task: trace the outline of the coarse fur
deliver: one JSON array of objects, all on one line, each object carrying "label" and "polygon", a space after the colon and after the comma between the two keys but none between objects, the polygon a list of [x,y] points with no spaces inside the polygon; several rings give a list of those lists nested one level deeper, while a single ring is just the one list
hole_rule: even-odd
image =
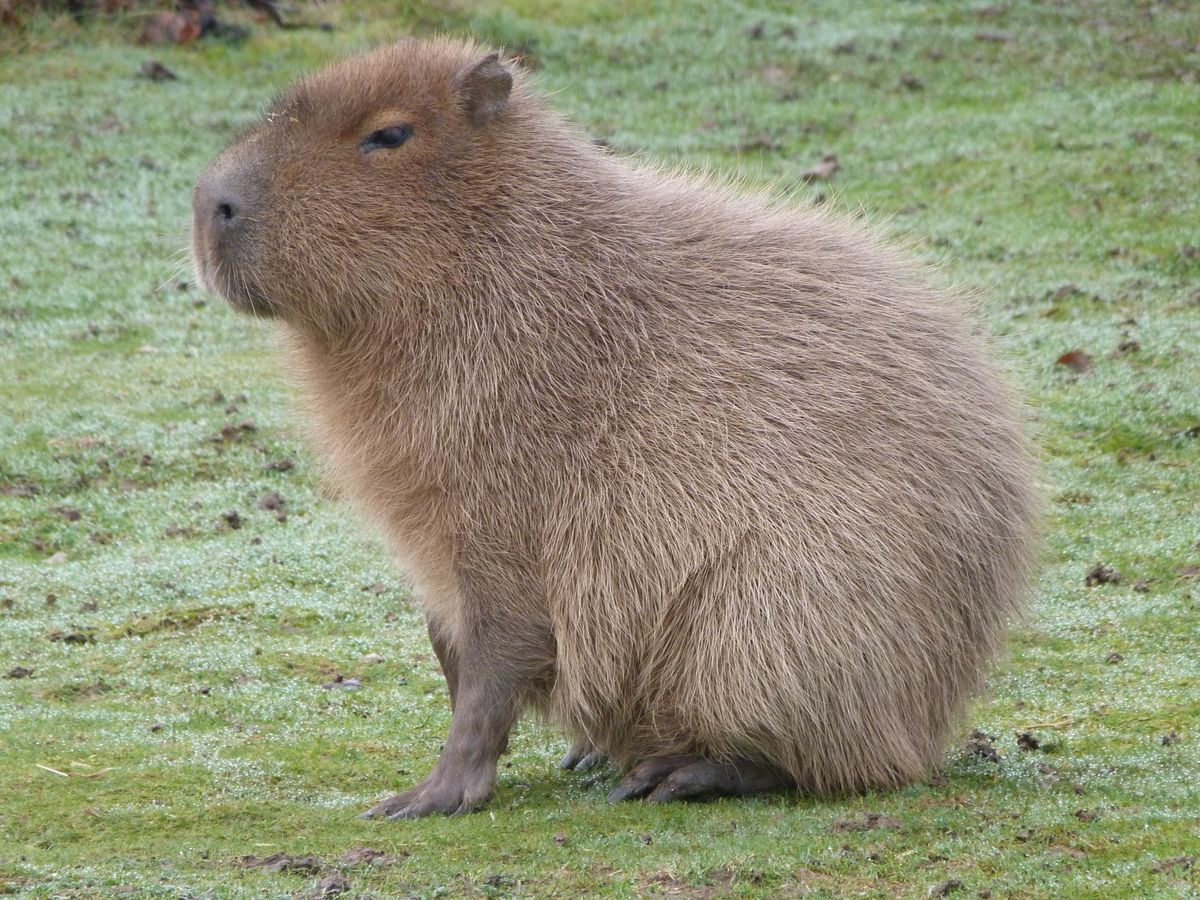
[{"label": "coarse fur", "polygon": [[[516,692],[514,709],[535,707],[577,739],[622,763],[673,756],[752,761],[785,773],[788,783],[821,794],[891,787],[919,778],[935,761],[1021,602],[1034,551],[1032,466],[1019,414],[964,306],[858,225],[815,208],[788,208],[705,181],[631,165],[595,147],[548,108],[513,62],[493,61],[514,79],[506,102],[477,114],[471,79],[486,51],[465,41],[405,42],[339,63],[293,88],[208,171],[254,199],[238,248],[217,255],[198,218],[194,251],[202,278],[242,308],[276,319],[310,413],[312,437],[334,480],[381,530],[415,587],[454,693],[456,661],[473,646]],[[413,137],[397,150],[364,152],[363,136],[403,121]],[[477,806],[492,789],[485,778],[464,805]]]}]

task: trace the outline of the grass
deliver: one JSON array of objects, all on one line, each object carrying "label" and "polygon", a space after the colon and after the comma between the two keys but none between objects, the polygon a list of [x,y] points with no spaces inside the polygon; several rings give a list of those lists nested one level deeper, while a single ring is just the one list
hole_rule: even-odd
[{"label": "grass", "polygon": [[[1200,888],[1200,771],[1200,584],[1187,567],[1200,564],[1200,278],[1198,98],[1200,15],[1189,1],[1097,0],[1076,3],[828,2],[409,2],[358,1],[300,9],[336,29],[282,32],[257,22],[244,42],[139,49],[135,16],[86,25],[33,14],[22,33],[0,33],[0,670],[32,669],[32,676],[0,679],[0,889],[51,896],[292,894],[339,871],[364,896],[924,895],[931,889],[997,896],[1197,896]],[[355,812],[423,775],[436,756],[449,718],[442,681],[413,604],[376,543],[322,493],[313,462],[296,438],[265,330],[197,292],[181,264],[192,183],[201,166],[290,79],[321,62],[403,33],[459,30],[522,50],[558,103],[619,151],[703,167],[874,217],[951,279],[987,294],[987,319],[1035,414],[1048,506],[1046,552],[1028,616],[967,723],[995,736],[998,762],[950,746],[940,775],[897,792],[832,801],[790,797],[662,808],[604,803],[608,783],[556,771],[563,740],[528,721],[517,730],[492,806],[471,818],[384,824],[355,820]],[[318,857],[320,868],[274,872],[240,862],[277,853]],[[799,173],[832,152],[842,166],[831,182],[799,185]],[[180,75],[166,84],[134,77],[150,54]],[[1084,575],[1099,562],[1117,569],[1121,581],[1087,586]],[[1092,370],[1079,374],[1055,361],[1076,348],[1090,355]],[[342,860],[358,846],[386,854],[372,865]],[[1018,749],[1020,731],[1031,731],[1040,748]],[[259,508],[274,492],[284,509]]]}]

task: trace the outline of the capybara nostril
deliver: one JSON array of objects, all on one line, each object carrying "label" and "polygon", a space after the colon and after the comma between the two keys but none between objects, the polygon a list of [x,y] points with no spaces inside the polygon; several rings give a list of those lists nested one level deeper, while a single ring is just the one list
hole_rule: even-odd
[{"label": "capybara nostril", "polygon": [[197,227],[213,229],[218,237],[226,235],[232,229],[246,223],[245,213],[248,207],[245,188],[245,177],[236,169],[232,170],[227,166],[205,174],[198,183],[195,191],[193,213]]}]

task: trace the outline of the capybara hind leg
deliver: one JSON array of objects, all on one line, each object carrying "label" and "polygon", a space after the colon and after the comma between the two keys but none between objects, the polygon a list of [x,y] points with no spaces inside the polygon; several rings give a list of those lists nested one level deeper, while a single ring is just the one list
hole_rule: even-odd
[{"label": "capybara hind leg", "polygon": [[580,772],[586,772],[606,762],[607,757],[584,738],[576,738],[567,754],[560,761],[559,765],[562,769]]},{"label": "capybara hind leg", "polygon": [[613,803],[642,797],[650,793],[669,775],[676,770],[701,761],[699,757],[683,756],[648,758],[639,762],[628,771],[617,786],[608,796],[608,800]]},{"label": "capybara hind leg", "polygon": [[784,789],[789,784],[784,776],[773,768],[745,761],[738,761],[729,763],[700,760],[677,768],[668,774],[646,798],[649,803],[660,803],[682,800],[695,800],[708,799],[719,796],[741,796],[768,793]]}]

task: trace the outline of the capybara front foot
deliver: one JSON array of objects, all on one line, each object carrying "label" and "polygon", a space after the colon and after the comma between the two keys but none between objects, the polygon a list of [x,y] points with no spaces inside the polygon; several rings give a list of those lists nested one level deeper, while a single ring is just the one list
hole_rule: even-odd
[{"label": "capybara front foot", "polygon": [[567,753],[560,761],[559,765],[562,769],[580,772],[586,772],[606,762],[606,755],[594,747],[590,742],[583,738],[577,738]]},{"label": "capybara front foot", "polygon": [[645,760],[633,767],[609,796],[611,802],[642,797],[652,804],[683,800],[701,800],[724,796],[742,796],[774,792],[786,788],[789,783],[781,773],[770,767],[747,761],[719,762],[693,757],[666,757]]},{"label": "capybara front foot", "polygon": [[362,814],[359,818],[413,819],[431,815],[461,815],[478,810],[487,802],[492,793],[492,778],[472,778],[469,774],[464,777],[451,773],[442,774],[435,770],[425,781],[410,790],[388,797]]}]

